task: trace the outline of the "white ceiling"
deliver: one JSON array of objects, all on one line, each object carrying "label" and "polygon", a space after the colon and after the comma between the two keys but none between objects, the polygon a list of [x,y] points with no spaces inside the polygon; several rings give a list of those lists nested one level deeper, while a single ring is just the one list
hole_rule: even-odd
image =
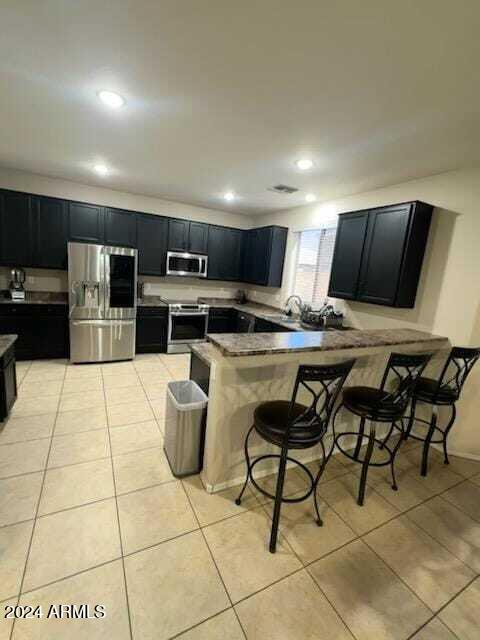
[{"label": "white ceiling", "polygon": [[[480,2],[476,0],[337,0],[114,0],[1,0],[0,13],[0,166],[248,214],[257,214],[303,204],[307,190],[324,200],[465,166],[480,164]],[[120,92],[128,101],[122,109],[114,113],[99,103],[95,93],[102,88]],[[267,191],[267,187],[282,182],[302,189],[301,194],[284,196]],[[304,175],[295,168],[295,159],[307,156],[315,160],[315,169]],[[102,161],[113,170],[106,179],[94,175],[90,167]],[[227,205],[220,196],[230,188],[240,195],[238,201]]]}]

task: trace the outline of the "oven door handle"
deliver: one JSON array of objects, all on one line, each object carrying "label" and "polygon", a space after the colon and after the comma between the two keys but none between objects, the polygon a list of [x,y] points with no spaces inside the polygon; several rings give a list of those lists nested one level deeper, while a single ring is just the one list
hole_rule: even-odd
[{"label": "oven door handle", "polygon": [[208,316],[208,312],[183,312],[171,311],[170,314],[172,316]]}]

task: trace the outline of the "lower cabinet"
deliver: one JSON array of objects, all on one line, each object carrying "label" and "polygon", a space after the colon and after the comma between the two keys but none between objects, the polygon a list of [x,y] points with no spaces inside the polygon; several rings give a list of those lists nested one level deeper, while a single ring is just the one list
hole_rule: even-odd
[{"label": "lower cabinet", "polygon": [[25,360],[59,358],[69,358],[68,305],[30,304],[26,303],[18,304],[13,303],[0,306],[0,334],[17,334],[18,338],[15,344],[16,360]]},{"label": "lower cabinet", "polygon": [[260,318],[255,318],[254,332],[263,332],[261,333],[270,332],[289,332],[294,331],[294,329],[288,328],[273,322]]},{"label": "lower cabinet", "polygon": [[209,313],[208,326],[207,333],[235,333],[237,330],[237,322],[238,312],[232,308],[210,308]]},{"label": "lower cabinet", "polygon": [[17,395],[16,370],[15,361],[15,348],[13,344],[0,359],[0,421],[3,421],[8,415],[16,399]]},{"label": "lower cabinet", "polygon": [[136,332],[136,353],[166,353],[167,349],[168,319],[168,309],[165,307],[147,307],[139,306],[137,309]]}]

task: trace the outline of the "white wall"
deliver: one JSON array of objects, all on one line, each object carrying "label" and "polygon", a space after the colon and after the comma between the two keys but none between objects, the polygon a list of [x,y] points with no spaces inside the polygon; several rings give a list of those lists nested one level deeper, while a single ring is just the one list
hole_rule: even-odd
[{"label": "white wall", "polygon": [[[216,210],[140,195],[116,191],[102,187],[96,187],[48,177],[0,168],[0,188],[22,191],[38,194],[75,200],[155,214],[177,217],[239,228],[248,228],[255,226],[253,218],[225,211]],[[231,283],[206,283],[195,279],[165,278],[141,277],[142,280],[150,285],[146,287],[146,292],[155,295],[163,294],[175,297],[194,298],[198,296],[215,295],[222,297],[232,297],[239,286]],[[66,291],[68,283],[67,272],[36,269],[26,269],[26,289],[34,291]],[[0,289],[7,288],[9,280],[9,269],[0,267]]]},{"label": "white wall", "polygon": [[[377,328],[414,327],[449,337],[453,345],[480,346],[480,167],[441,174],[329,202],[292,209],[254,219],[260,224],[277,224],[287,226],[291,232],[321,226],[324,219],[330,218],[332,214],[418,199],[433,204],[435,208],[415,308],[411,309],[395,309],[362,303],[338,301],[337,306],[344,307],[348,324],[360,328]],[[460,409],[458,423],[451,435],[451,449],[480,457],[480,364],[477,364],[467,385]],[[250,295],[258,300],[277,304],[289,296],[292,271],[294,267],[294,233],[289,233],[283,282],[281,291],[258,288]]]}]

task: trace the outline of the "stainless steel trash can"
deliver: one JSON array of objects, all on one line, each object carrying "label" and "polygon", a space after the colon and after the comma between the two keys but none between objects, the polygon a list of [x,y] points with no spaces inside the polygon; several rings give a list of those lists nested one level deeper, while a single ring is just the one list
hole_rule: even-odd
[{"label": "stainless steel trash can", "polygon": [[167,386],[166,416],[164,440],[164,450],[173,474],[177,477],[181,477],[198,473],[202,467],[205,420],[208,397],[193,380],[169,382]]}]

